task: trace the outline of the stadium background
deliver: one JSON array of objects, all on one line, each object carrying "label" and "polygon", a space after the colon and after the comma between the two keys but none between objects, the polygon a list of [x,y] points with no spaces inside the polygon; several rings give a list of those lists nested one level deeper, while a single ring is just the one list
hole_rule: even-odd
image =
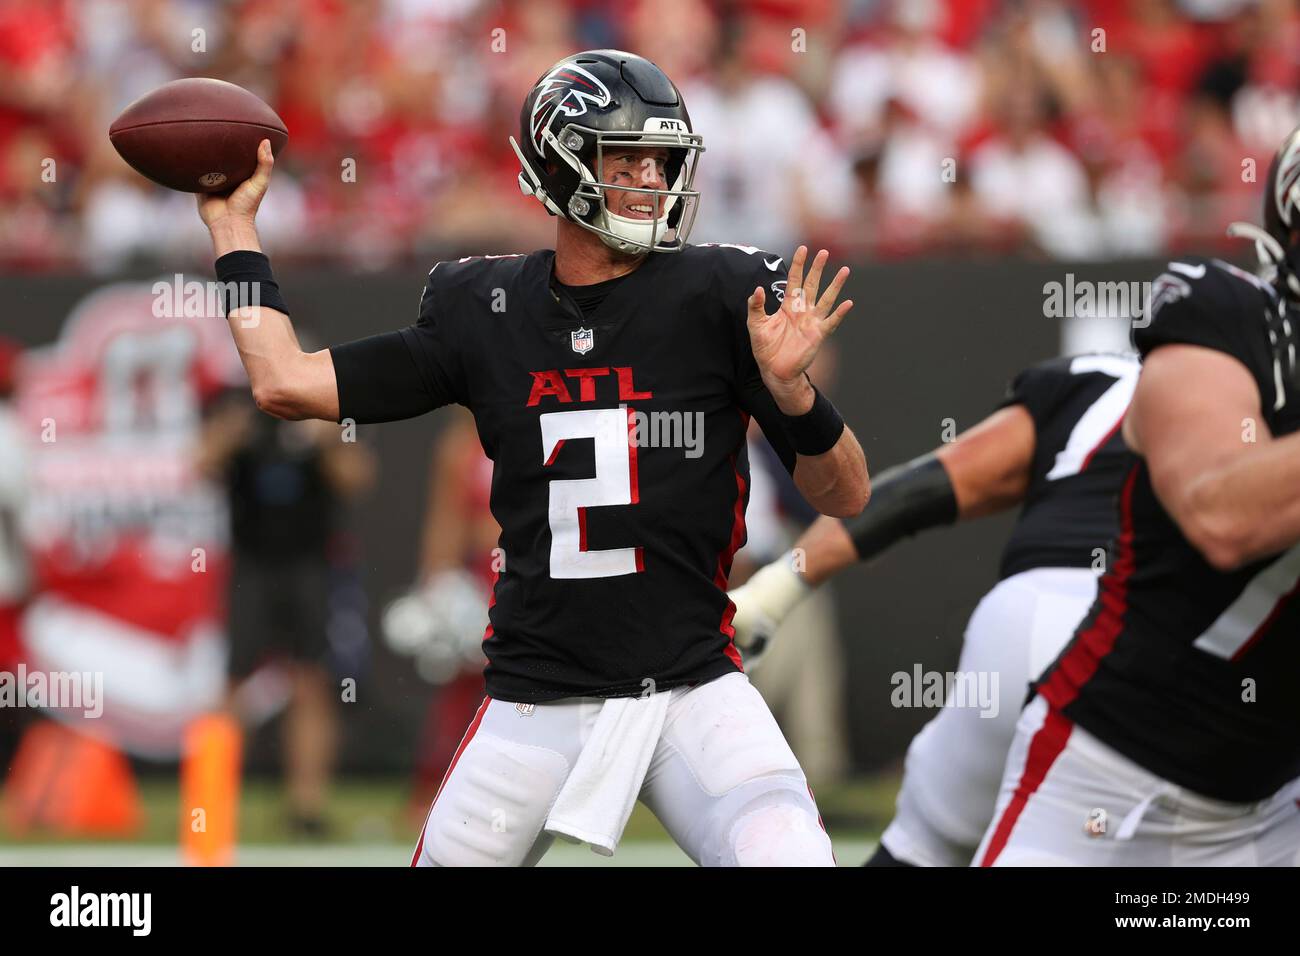
[{"label": "stadium background", "polygon": [[[83,297],[115,281],[210,276],[209,246],[190,197],[153,188],[119,161],[104,130],[130,100],[177,76],[214,75],[248,87],[276,107],[291,132],[258,223],[296,318],[319,343],[335,342],[408,323],[428,265],[447,256],[528,251],[551,245],[555,224],[515,188],[515,160],[507,145],[525,90],[554,60],[584,47],[622,47],[653,59],[677,81],[706,144],[698,184],[704,196],[693,240],[754,244],[786,255],[799,242],[825,246],[855,269],[846,293],[858,306],[839,332],[836,398],[877,470],[937,445],[949,421],[964,429],[992,409],[1009,377],[1027,363],[1082,346],[1123,344],[1128,316],[1112,313],[1065,323],[1044,308],[1047,282],[1128,282],[1153,278],[1166,254],[1184,250],[1240,256],[1222,235],[1228,220],[1257,218],[1258,185],[1274,145],[1295,125],[1300,76],[1300,18],[1291,0],[1103,0],[1087,3],[945,0],[721,3],[698,0],[489,2],[485,0],[81,0],[0,0],[0,332],[27,345],[48,344]],[[818,795],[851,834],[868,840],[887,819],[896,767],[909,738],[933,712],[890,707],[891,672],[954,667],[966,617],[993,581],[1009,516],[910,541],[870,569],[853,569],[836,592],[851,773]],[[446,421],[438,416],[360,430],[378,458],[378,483],[350,512],[369,606],[370,651],[355,703],[341,705],[340,821],[356,811],[398,819],[430,686],[379,640],[378,612],[413,581],[430,456]],[[168,834],[175,765],[140,764],[152,803],[148,834]],[[278,754],[273,723],[251,741],[249,776],[273,806]],[[409,833],[398,821],[377,838],[401,843]],[[256,836],[277,841],[270,822]],[[40,833],[15,844],[39,848]]]}]

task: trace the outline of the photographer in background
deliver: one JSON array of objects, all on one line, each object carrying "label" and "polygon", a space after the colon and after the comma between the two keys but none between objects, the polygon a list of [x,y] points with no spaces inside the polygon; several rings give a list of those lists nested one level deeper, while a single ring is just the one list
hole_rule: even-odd
[{"label": "photographer in background", "polygon": [[232,711],[239,688],[262,664],[277,658],[288,667],[291,699],[284,726],[284,759],[287,778],[290,828],[300,836],[319,837],[327,834],[326,795],[336,748],[337,722],[330,675],[326,664],[330,602],[330,545],[341,506],[373,484],[375,463],[368,449],[342,438],[337,425],[317,421],[287,422],[259,414],[245,396],[223,402],[206,425],[200,451],[200,469],[224,484],[229,493],[232,535],[231,548],[229,700]]}]

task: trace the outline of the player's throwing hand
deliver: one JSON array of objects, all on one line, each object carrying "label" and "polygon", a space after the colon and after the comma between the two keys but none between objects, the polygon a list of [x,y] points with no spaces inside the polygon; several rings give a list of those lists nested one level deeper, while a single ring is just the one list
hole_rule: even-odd
[{"label": "player's throwing hand", "polygon": [[794,253],[781,308],[770,316],[765,311],[765,290],[758,286],[748,299],[748,327],[753,353],[765,385],[783,412],[788,415],[798,415],[807,411],[813,403],[813,391],[802,374],[812,362],[825,338],[832,333],[852,306],[852,300],[846,300],[836,308],[835,302],[850,271],[847,266],[841,268],[819,299],[818,289],[829,253],[824,249],[816,255],[806,277],[803,272],[808,247],[801,245]]},{"label": "player's throwing hand", "polygon": [[253,175],[230,192],[221,194],[198,193],[197,200],[199,213],[205,225],[210,227],[216,222],[226,217],[253,222],[260,204],[268,188],[274,160],[270,141],[265,139],[259,143],[257,167]]}]

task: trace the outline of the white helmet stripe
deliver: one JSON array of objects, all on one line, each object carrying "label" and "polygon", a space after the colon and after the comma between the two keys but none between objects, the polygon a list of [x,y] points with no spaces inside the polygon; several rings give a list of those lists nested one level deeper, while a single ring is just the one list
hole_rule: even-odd
[{"label": "white helmet stripe", "polygon": [[601,107],[609,106],[612,96],[602,81],[583,68],[571,63],[562,63],[552,70],[540,83],[541,88],[535,98],[530,118],[530,133],[538,154],[542,153],[544,131],[551,127],[557,115],[561,113],[569,117],[585,115],[589,103]]}]

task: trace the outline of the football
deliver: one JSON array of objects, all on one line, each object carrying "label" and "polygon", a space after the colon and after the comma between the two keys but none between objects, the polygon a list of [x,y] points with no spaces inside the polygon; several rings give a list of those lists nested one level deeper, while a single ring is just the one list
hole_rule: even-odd
[{"label": "football", "polygon": [[110,126],[109,137],[118,153],[135,171],[163,186],[183,192],[212,193],[229,191],[251,176],[255,169],[258,143],[268,138],[276,155],[287,142],[288,132],[279,115],[257,96],[235,84],[211,78],[186,78],[167,83],[130,104]]}]

